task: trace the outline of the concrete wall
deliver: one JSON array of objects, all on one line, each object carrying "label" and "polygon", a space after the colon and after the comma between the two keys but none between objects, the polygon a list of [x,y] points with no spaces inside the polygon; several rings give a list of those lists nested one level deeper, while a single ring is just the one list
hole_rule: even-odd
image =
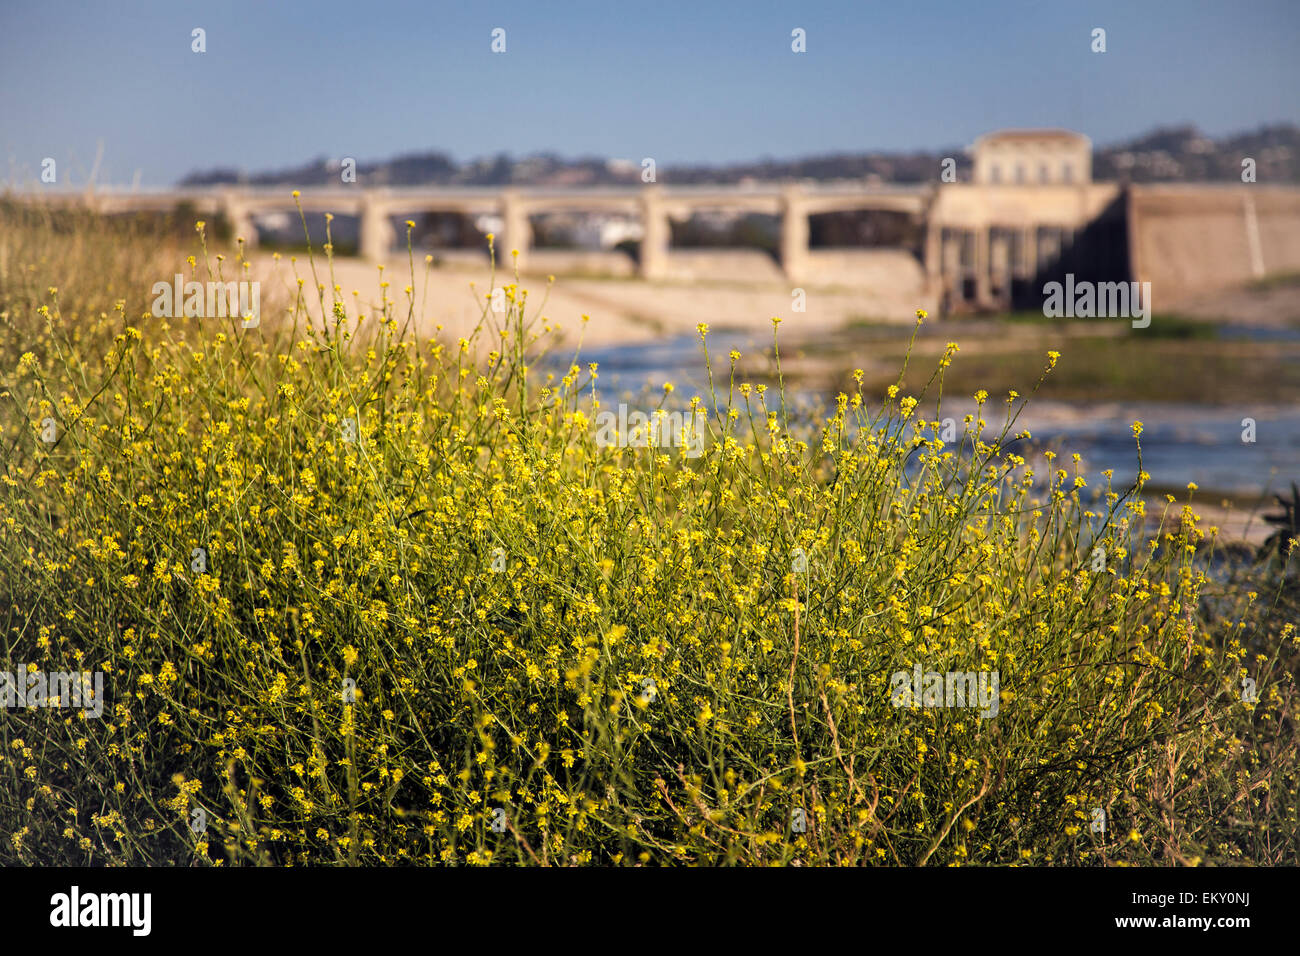
[{"label": "concrete wall", "polygon": [[765,251],[754,249],[694,249],[672,248],[667,254],[663,278],[675,281],[734,281],[790,284],[778,262]]},{"label": "concrete wall", "polygon": [[885,289],[911,300],[923,292],[926,284],[925,270],[917,257],[907,250],[895,248],[863,249],[858,248],[812,249],[808,255],[806,270],[810,282],[831,285],[840,284],[877,289]]},{"label": "concrete wall", "polygon": [[1113,183],[1093,183],[1075,186],[1057,185],[981,185],[957,183],[943,185],[938,191],[930,213],[930,227],[985,228],[992,226],[1017,226],[1035,224],[1054,224],[1081,227],[1096,216],[1119,195],[1120,187]]},{"label": "concrete wall", "polygon": [[548,275],[630,277],[636,275],[637,268],[634,259],[626,253],[619,251],[556,249],[543,247],[535,247],[529,250],[525,271],[533,275]]},{"label": "concrete wall", "polygon": [[[1233,183],[1121,186],[1117,183],[994,185],[960,183],[878,190],[849,187],[805,189],[792,186],[681,188],[667,191],[659,187],[524,193],[518,190],[335,190],[302,197],[305,208],[359,217],[362,255],[378,261],[395,252],[394,210],[500,211],[504,226],[496,241],[502,268],[509,272],[512,244],[521,247],[520,267],[526,272],[623,276],[639,273],[654,280],[753,282],[778,287],[851,286],[881,297],[880,308],[893,311],[888,302],[912,302],[921,294],[954,310],[1007,308],[1013,301],[1033,308],[1045,279],[1068,273],[1099,280],[1147,281],[1162,308],[1176,307],[1177,301],[1258,278],[1300,271],[1300,187]],[[587,208],[643,215],[646,231],[638,263],[624,253],[530,249],[529,213],[562,208]],[[923,268],[903,249],[810,249],[809,215],[862,207],[909,213],[925,224]],[[254,214],[285,209],[283,193],[266,190],[220,190],[139,194],[39,194],[41,203],[91,203],[102,210],[170,209],[183,199],[205,214],[221,209],[237,234],[255,240]],[[719,206],[782,215],[779,259],[759,250],[670,248],[669,216]],[[482,251],[446,250],[436,254],[447,263],[482,262]],[[1053,236],[1068,233],[1068,255]]]},{"label": "concrete wall", "polygon": [[[1066,242],[1113,207],[1121,189],[1115,183],[1001,185],[945,184],[938,189],[928,214],[925,259],[930,291],[935,294],[945,311],[1004,309],[1023,304],[1027,294],[1025,283],[1042,272],[1055,269],[1061,242],[1054,240],[1039,250],[1039,230],[1058,231]],[[1024,260],[1017,266],[1012,266],[1009,236],[1017,236]]]},{"label": "concrete wall", "polygon": [[1229,287],[1263,276],[1300,271],[1300,189],[1255,184],[1169,185],[1130,187],[1128,199],[1128,228],[1132,273],[1138,281],[1151,281],[1153,297],[1167,305],[1203,292]]}]

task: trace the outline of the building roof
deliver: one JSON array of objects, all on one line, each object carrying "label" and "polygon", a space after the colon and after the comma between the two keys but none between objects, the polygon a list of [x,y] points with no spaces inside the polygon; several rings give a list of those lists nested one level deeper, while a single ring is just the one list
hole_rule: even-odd
[{"label": "building roof", "polygon": [[993,131],[977,137],[976,144],[992,141],[1022,141],[1052,139],[1069,140],[1073,142],[1089,142],[1088,137],[1081,133],[1069,130],[1056,128],[1045,128],[1043,129],[1012,129]]}]

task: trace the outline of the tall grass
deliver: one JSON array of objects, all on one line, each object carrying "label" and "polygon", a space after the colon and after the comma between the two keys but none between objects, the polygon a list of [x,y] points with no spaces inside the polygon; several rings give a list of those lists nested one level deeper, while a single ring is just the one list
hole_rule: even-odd
[{"label": "tall grass", "polygon": [[[1204,532],[1188,503],[1149,511],[1138,488],[1087,488],[1066,461],[1043,489],[1003,447],[1025,399],[984,395],[954,444],[915,411],[941,394],[951,346],[921,395],[844,393],[816,428],[788,422],[784,390],[736,382],[737,355],[714,356],[700,327],[710,389],[684,403],[708,411],[706,453],[597,444],[593,418],[609,406],[596,369],[576,355],[551,374],[541,370],[550,340],[517,277],[506,277],[503,313],[492,311],[490,285],[476,332],[459,342],[419,338],[421,274],[411,254],[403,291],[385,287],[384,309],[365,314],[332,284],[330,248],[311,255],[297,298],[253,330],[233,321],[143,316],[155,276],[93,252],[91,223],[64,234],[7,209],[1,270],[0,651],[4,667],[106,672],[104,719],[56,708],[0,711],[0,861],[51,864],[708,864],[1271,863],[1296,861],[1295,635],[1257,594],[1217,588],[1215,624],[1200,609],[1216,586],[1204,571]],[[999,672],[998,715],[984,720],[972,709],[892,705],[891,674],[922,671]],[[198,232],[192,276],[240,275],[240,256],[217,261]],[[1243,701],[1243,676],[1256,682],[1258,698]],[[677,400],[668,386],[646,409]]]}]

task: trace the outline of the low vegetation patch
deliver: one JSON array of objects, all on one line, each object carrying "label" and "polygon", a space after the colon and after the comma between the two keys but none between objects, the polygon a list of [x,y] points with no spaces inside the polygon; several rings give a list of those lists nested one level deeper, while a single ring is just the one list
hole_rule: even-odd
[{"label": "low vegetation patch", "polygon": [[[946,348],[914,390],[849,388],[812,427],[788,416],[781,377],[769,388],[735,381],[737,354],[714,355],[700,325],[709,389],[683,397],[668,383],[642,407],[676,411],[688,430],[703,410],[703,440],[597,441],[596,416],[610,406],[597,368],[576,355],[556,373],[541,373],[550,337],[518,280],[489,284],[477,332],[461,342],[416,339],[420,269],[392,281],[383,312],[362,313],[329,279],[328,249],[299,264],[299,297],[252,329],[236,319],[156,318],[147,313],[151,285],[175,272],[104,263],[90,240],[1,222],[0,278],[0,672],[103,674],[102,715],[40,699],[0,710],[0,862],[89,865],[588,864],[1155,864],[1296,862],[1295,630],[1276,611],[1277,591],[1215,578],[1205,557],[1214,542],[1189,503],[1150,510],[1136,487],[1088,487],[1064,458],[1045,484],[1004,452],[1025,396],[976,394],[978,409],[948,442],[916,409],[941,398],[957,345]],[[240,261],[209,254],[201,233],[186,279],[238,278]]]}]

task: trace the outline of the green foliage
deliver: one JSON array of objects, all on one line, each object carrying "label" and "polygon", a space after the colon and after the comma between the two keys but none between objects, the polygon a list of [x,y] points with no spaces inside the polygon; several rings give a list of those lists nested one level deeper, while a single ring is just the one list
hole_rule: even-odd
[{"label": "green foliage", "polygon": [[[948,444],[915,410],[941,392],[953,345],[918,396],[844,394],[816,428],[790,424],[783,389],[739,384],[704,350],[711,389],[682,407],[707,411],[706,451],[598,444],[599,370],[576,357],[545,373],[547,337],[517,280],[504,284],[505,313],[485,308],[474,336],[456,343],[417,339],[415,292],[371,315],[304,283],[279,322],[244,330],[238,320],[130,318],[158,275],[93,266],[97,250],[79,233],[58,240],[29,222],[10,252],[18,273],[55,286],[38,304],[4,272],[0,404],[0,653],[5,668],[105,671],[104,718],[51,708],[0,712],[0,862],[32,864],[623,864],[1292,863],[1296,862],[1295,633],[1263,616],[1256,595],[1215,587],[1197,550],[1204,536],[1189,505],[1149,514],[1139,489],[1089,489],[1067,468],[1036,477],[1003,448],[1024,400],[987,401]],[[970,709],[893,706],[891,674],[922,670],[1000,673],[997,717]],[[196,280],[231,270],[204,249],[189,270]],[[1230,609],[1211,622],[1199,610],[1209,598]],[[1090,833],[1093,807],[1106,811],[1106,832]],[[44,419],[58,421],[56,443],[41,440]],[[1256,702],[1241,699],[1246,674],[1259,686]],[[646,406],[672,407],[672,388]]]}]

